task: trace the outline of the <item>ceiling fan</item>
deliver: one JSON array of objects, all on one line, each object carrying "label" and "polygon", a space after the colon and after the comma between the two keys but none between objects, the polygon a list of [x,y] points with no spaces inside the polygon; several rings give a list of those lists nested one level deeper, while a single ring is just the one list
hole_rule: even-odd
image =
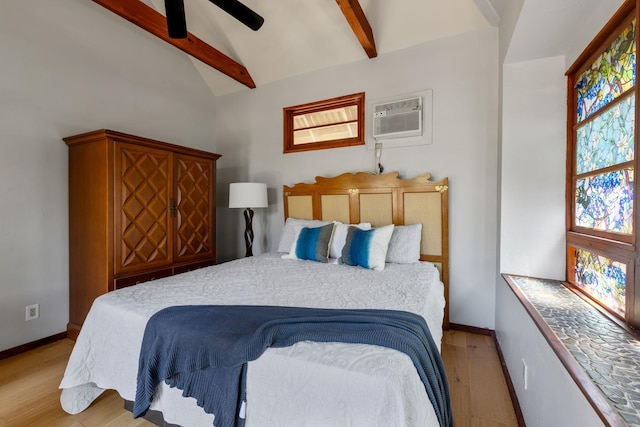
[{"label": "ceiling fan", "polygon": [[[226,12],[251,29],[256,31],[261,27],[265,19],[243,4],[236,0],[208,0],[212,3],[219,7]],[[185,13],[184,6],[184,0],[165,0],[165,4],[168,32],[170,38],[186,38],[187,34]]]}]

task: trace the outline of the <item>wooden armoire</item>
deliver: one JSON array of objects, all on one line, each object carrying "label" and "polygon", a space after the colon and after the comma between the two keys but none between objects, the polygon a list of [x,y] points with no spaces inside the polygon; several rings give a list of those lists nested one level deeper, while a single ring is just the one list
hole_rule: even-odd
[{"label": "wooden armoire", "polygon": [[70,309],[67,335],[75,340],[95,298],[107,292],[130,285],[176,274],[216,263],[215,233],[215,193],[216,161],[221,155],[108,130],[98,130],[63,139],[69,148],[69,221]]}]

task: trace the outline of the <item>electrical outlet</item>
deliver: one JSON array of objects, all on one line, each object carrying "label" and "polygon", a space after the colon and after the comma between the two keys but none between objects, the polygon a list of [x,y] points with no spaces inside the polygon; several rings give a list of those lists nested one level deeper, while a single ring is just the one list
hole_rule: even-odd
[{"label": "electrical outlet", "polygon": [[34,304],[32,305],[26,306],[26,316],[25,320],[28,321],[39,318],[39,304]]},{"label": "electrical outlet", "polygon": [[523,386],[524,390],[527,390],[528,388],[528,368],[526,363],[524,359],[522,359],[522,374]]}]

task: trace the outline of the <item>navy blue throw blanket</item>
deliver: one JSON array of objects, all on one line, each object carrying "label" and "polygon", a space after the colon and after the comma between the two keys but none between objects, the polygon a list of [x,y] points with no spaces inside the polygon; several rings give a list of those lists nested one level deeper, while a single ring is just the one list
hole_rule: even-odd
[{"label": "navy blue throw blanket", "polygon": [[358,310],[343,310],[264,306],[195,306],[169,307],[153,315],[146,326],[140,355],[136,394],[133,415],[137,417],[144,414],[150,406],[156,386],[162,381],[183,391],[183,396],[194,397],[205,412],[214,414],[216,427],[244,426],[244,417],[240,409],[245,399],[246,362],[257,359],[268,347],[286,347],[301,341],[363,343],[391,348],[405,353],[411,358],[423,383],[441,426],[448,427],[453,425],[448,385],[441,357],[423,318],[410,312],[368,309]]}]

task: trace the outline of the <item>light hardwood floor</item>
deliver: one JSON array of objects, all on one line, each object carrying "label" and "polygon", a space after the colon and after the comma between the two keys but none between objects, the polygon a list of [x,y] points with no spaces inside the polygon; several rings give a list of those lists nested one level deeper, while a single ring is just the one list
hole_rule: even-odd
[{"label": "light hardwood floor", "polygon": [[455,427],[517,427],[518,423],[496,348],[492,337],[453,330],[449,330],[444,333],[441,351],[449,382]]},{"label": "light hardwood floor", "polygon": [[[115,392],[107,391],[82,413],[72,416],[62,411],[59,401],[60,391],[58,387],[73,345],[72,341],[66,339],[36,349],[29,352],[0,361],[0,427],[117,427],[154,426],[143,420],[133,420],[130,413],[123,409],[123,402]],[[442,347],[443,358],[449,378],[454,418],[456,427],[514,427],[518,426],[492,337],[451,330],[445,332]]]}]

